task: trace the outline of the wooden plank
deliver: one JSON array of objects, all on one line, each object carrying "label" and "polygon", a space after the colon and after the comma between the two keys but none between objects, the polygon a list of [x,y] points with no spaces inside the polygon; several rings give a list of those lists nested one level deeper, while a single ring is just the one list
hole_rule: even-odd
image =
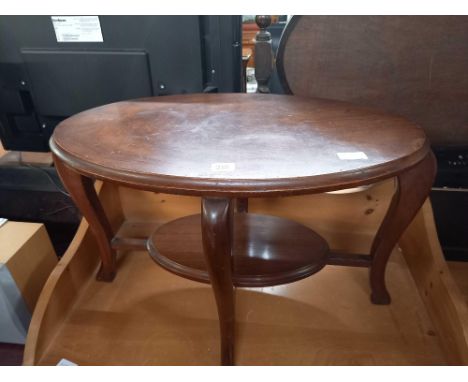
[{"label": "wooden plank", "polygon": [[468,311],[465,300],[449,270],[438,241],[432,210],[430,202],[426,202],[401,239],[400,245],[411,273],[415,281],[427,310],[431,318],[448,360],[452,364],[468,365]]},{"label": "wooden plank", "polygon": [[[87,222],[83,219],[74,238],[69,247],[48,279],[38,300],[31,322],[25,347],[23,365],[34,365],[39,361],[52,341],[67,315],[81,294],[90,277],[94,279],[99,263],[99,257],[96,251],[96,242],[88,227]],[[96,190],[101,193],[103,206],[112,225],[115,230],[121,225],[123,218],[117,189],[109,183],[103,186],[101,182],[96,182]]]},{"label": "wooden plank", "polygon": [[361,267],[371,267],[371,259],[370,255],[360,254],[351,254],[347,253],[331,252],[327,261],[328,265],[352,266]]},{"label": "wooden plank", "polygon": [[0,151],[0,164],[27,164],[37,166],[46,166],[44,167],[52,166],[52,156],[50,152],[45,153],[39,152],[8,151]]},{"label": "wooden plank", "polygon": [[51,152],[33,152],[22,151],[20,154],[21,162],[23,163],[27,163],[33,165],[52,166],[53,162],[52,156]]},{"label": "wooden plank", "polygon": [[[119,272],[113,283],[99,283],[93,279],[98,265],[96,246],[84,222],[72,245],[50,278],[40,298],[29,333],[24,364],[54,364],[63,357],[82,365],[99,364],[173,364],[217,364],[219,360],[219,338],[216,308],[210,287],[177,277],[157,266],[145,252],[121,252],[118,259]],[[442,365],[452,356],[450,347],[441,348],[444,333],[432,324],[415,283],[401,254],[396,250],[390,259],[387,276],[388,284],[393,300],[390,306],[374,306],[369,301],[368,269],[328,266],[315,276],[291,284],[259,289],[237,289],[237,322],[236,355],[237,363],[246,365],[273,364],[303,365],[356,364]],[[327,238],[334,249],[367,254],[374,233],[384,214],[393,190],[393,182],[385,182],[363,193],[344,195],[315,195],[303,197],[250,200],[249,210],[292,218],[316,230]],[[107,206],[112,206],[127,218],[123,231],[136,238],[148,236],[156,226],[175,218],[199,212],[200,199],[151,193],[134,190],[106,188],[100,197]]]},{"label": "wooden plank", "polygon": [[[400,287],[394,291],[394,302],[389,306],[374,306],[369,301],[367,269],[329,266],[315,276],[292,284],[262,289],[237,289],[236,296],[237,318],[236,361],[238,365],[373,365],[377,364],[418,365],[446,364],[430,321],[401,255],[396,252],[389,264],[389,280]],[[157,266],[145,252],[130,252],[119,258],[119,273],[112,284],[99,283],[90,275],[89,282],[83,285],[80,297],[55,331],[56,335],[37,363],[43,365],[53,365],[62,357],[82,365],[216,365],[219,361],[219,339],[216,307],[210,287],[177,277]]]},{"label": "wooden plank", "polygon": [[13,222],[9,221],[4,226],[0,228],[0,264],[5,264],[12,276],[30,312],[33,312],[41,290],[51,271],[57,263],[57,258],[55,252],[44,225],[37,223],[31,223]]},{"label": "wooden plank", "polygon": [[468,262],[462,262],[449,261],[447,264],[449,268],[451,274],[462,294],[467,304],[468,304]]}]

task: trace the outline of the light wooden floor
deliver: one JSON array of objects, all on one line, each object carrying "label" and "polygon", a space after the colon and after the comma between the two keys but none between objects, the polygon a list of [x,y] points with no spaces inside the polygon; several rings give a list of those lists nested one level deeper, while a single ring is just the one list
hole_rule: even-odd
[{"label": "light wooden floor", "polygon": [[451,273],[456,283],[460,290],[463,294],[468,305],[468,262],[447,262]]},{"label": "light wooden floor", "polygon": [[[367,269],[328,266],[321,272],[307,279],[287,285],[253,290],[237,289],[237,307],[236,364],[241,365],[438,365],[446,364],[438,340],[402,255],[397,251],[391,258],[387,276],[393,303],[388,306],[374,306],[369,301],[368,274]],[[216,309],[210,287],[174,276],[153,263],[146,252],[130,252],[120,258],[119,272],[113,283],[99,283],[90,278],[72,312],[57,331],[53,346],[49,347],[40,361],[44,365],[52,365],[65,358],[81,365],[218,365],[218,329]]]}]

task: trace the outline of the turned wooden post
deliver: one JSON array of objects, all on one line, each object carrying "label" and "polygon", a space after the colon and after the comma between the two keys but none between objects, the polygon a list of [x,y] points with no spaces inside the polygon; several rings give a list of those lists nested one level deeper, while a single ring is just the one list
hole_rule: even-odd
[{"label": "turned wooden post", "polygon": [[268,84],[272,72],[273,60],[273,53],[271,43],[272,42],[271,35],[266,29],[271,23],[271,16],[267,15],[257,15],[255,18],[256,24],[259,26],[260,30],[256,35],[255,46],[255,76],[258,84],[257,91],[259,93],[271,93]]}]

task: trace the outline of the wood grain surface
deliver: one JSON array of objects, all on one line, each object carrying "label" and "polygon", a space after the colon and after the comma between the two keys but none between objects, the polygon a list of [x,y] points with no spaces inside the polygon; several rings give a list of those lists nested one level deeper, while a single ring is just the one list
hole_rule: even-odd
[{"label": "wood grain surface", "polygon": [[[398,286],[394,293],[395,301],[390,306],[369,305],[368,292],[368,277],[366,269],[328,266],[315,276],[287,285],[258,289],[236,289],[236,346],[235,357],[237,365],[443,365],[447,362],[439,344],[439,339],[429,318],[406,265],[399,252],[389,262],[388,276],[391,283]],[[211,287],[175,276],[154,264],[146,252],[129,252],[119,258],[120,270],[113,284],[99,283],[91,276],[78,288],[79,297],[67,313],[54,320],[55,329],[47,348],[37,354],[37,359],[26,359],[39,365],[54,365],[63,357],[81,365],[219,365],[219,348],[218,315]],[[96,250],[86,253],[77,253],[77,259],[82,263],[96,259]],[[70,292],[59,287],[54,293],[65,299]],[[94,260],[95,271],[99,264]]]},{"label": "wood grain surface", "polygon": [[91,177],[110,180],[134,187],[181,194],[251,196],[280,194],[297,194],[338,189],[369,183],[392,176],[421,160],[429,151],[429,144],[422,129],[402,118],[341,102],[280,95],[246,94],[196,94],[159,97],[121,102],[100,107],[78,114],[61,123],[56,129],[51,140],[51,147],[56,156],[81,173]]},{"label": "wood grain surface", "polygon": [[[235,287],[262,287],[297,281],[321,270],[327,262],[328,248],[326,241],[313,231],[302,225],[289,220],[267,215],[236,213],[233,218],[232,271],[232,281]],[[206,262],[204,258],[201,231],[201,216],[197,214],[174,220],[158,228],[150,237],[148,247],[150,254],[156,262],[170,271],[193,280],[210,283]]]},{"label": "wood grain surface", "polygon": [[[420,212],[408,231],[415,240],[405,240],[404,254],[407,260],[417,257],[417,261],[407,264],[397,249],[391,257],[388,265],[387,280],[394,299],[391,305],[381,306],[368,304],[368,270],[361,268],[328,266],[316,276],[286,285],[256,289],[238,289],[236,293],[236,363],[241,365],[442,365],[447,362],[460,363],[451,337],[466,345],[463,335],[453,323],[456,319],[466,322],[466,316],[450,308],[436,315],[430,306],[438,306],[441,300],[450,304],[454,296],[447,283],[451,278],[449,272],[440,275],[437,262],[431,247],[420,246],[427,240],[438,241],[433,231],[418,223],[427,210]],[[113,284],[95,282],[93,274],[99,267],[98,246],[84,220],[73,244],[49,279],[42,293],[32,321],[27,343],[24,364],[54,365],[63,357],[82,365],[201,365],[215,365],[219,363],[218,320],[215,302],[210,286],[177,277],[155,265],[147,253],[131,251],[119,253],[118,260],[120,270]],[[298,221],[315,230],[326,238],[333,250],[339,249],[350,252],[367,252],[394,192],[394,182],[389,180],[361,193],[341,195],[318,194],[283,198],[256,198],[251,205],[252,212],[274,215]],[[115,230],[125,216],[124,236],[147,237],[155,227],[200,210],[200,198],[154,193],[125,188],[116,191],[112,184],[105,184],[100,197],[104,206],[114,213],[108,216]],[[432,289],[425,277],[412,278],[410,272],[425,273],[427,268],[434,268]]]}]

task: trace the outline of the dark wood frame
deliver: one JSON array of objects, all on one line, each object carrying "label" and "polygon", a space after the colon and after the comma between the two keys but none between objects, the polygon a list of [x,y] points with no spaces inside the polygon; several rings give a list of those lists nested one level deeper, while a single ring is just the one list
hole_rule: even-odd
[{"label": "dark wood frame", "polygon": [[276,61],[276,68],[278,75],[279,80],[285,94],[293,94],[289,86],[284,68],[284,57],[285,47],[288,41],[290,35],[295,28],[301,17],[301,16],[296,15],[292,16],[287,25],[284,29],[281,37],[277,52]]}]

